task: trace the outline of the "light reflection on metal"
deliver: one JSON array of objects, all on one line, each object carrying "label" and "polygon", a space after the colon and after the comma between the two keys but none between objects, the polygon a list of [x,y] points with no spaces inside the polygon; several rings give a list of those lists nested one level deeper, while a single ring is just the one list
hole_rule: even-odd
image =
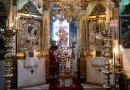
[{"label": "light reflection on metal", "polygon": [[62,21],[67,20],[69,23],[73,21],[73,17],[80,18],[82,16],[86,15],[86,7],[88,3],[86,2],[85,4],[84,0],[62,0],[58,1],[56,0],[55,7],[52,11],[53,11],[52,16],[53,16],[55,20],[53,21],[58,20]]}]

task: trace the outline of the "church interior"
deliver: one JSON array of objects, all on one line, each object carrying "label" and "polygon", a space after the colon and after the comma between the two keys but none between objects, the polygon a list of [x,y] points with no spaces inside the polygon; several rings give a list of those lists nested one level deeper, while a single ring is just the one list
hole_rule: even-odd
[{"label": "church interior", "polygon": [[21,90],[27,89],[28,90],[65,90],[130,90],[130,62],[129,58],[130,50],[130,46],[129,42],[130,38],[130,0],[0,0],[0,90],[20,89]]}]

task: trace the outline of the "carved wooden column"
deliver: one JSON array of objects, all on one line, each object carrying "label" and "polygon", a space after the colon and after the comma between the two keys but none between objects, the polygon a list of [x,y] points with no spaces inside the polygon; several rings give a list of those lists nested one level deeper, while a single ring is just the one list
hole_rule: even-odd
[{"label": "carved wooden column", "polygon": [[43,48],[42,49],[45,56],[45,64],[46,72],[45,70],[46,75],[46,79],[49,79],[49,60],[48,53],[50,46],[50,19],[49,6],[49,1],[45,0],[43,0],[43,30],[42,39],[43,37],[42,43],[43,47],[42,45]]},{"label": "carved wooden column", "polygon": [[82,16],[82,18],[80,20],[80,78],[86,78],[86,55],[87,49],[87,45],[86,42],[87,44],[86,37],[87,37],[86,34],[87,36],[86,32],[87,28],[86,27],[86,21],[87,23],[86,19],[86,15]]},{"label": "carved wooden column", "polygon": [[44,0],[43,1],[44,5],[43,3],[43,36],[44,40],[43,41],[43,51],[45,55],[48,55],[48,51],[50,47],[50,19],[49,6],[49,2]]},{"label": "carved wooden column", "polygon": [[83,16],[80,23],[81,23],[80,33],[81,37],[80,35],[81,39],[80,41],[81,45],[80,43],[81,47],[81,53],[82,55],[86,55],[87,47],[86,42],[87,44],[86,39],[87,39],[86,36],[87,38],[86,34],[87,36],[86,31],[87,29],[86,24],[87,20],[86,22],[86,16]]}]

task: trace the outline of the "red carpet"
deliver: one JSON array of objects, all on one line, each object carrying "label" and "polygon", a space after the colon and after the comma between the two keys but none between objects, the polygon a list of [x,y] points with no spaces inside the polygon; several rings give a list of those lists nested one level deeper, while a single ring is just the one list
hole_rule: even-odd
[{"label": "red carpet", "polygon": [[49,86],[49,90],[83,90],[83,89],[82,85],[81,85],[79,80],[77,79],[73,79],[73,82],[74,86],[72,87],[67,88],[63,87],[58,87],[59,83],[59,81],[55,80],[53,80],[51,81]]}]

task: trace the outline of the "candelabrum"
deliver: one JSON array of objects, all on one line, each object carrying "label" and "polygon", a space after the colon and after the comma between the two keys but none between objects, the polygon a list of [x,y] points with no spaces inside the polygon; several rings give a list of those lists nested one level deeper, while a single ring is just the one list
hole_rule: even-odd
[{"label": "candelabrum", "polygon": [[122,72],[120,68],[120,64],[116,64],[115,67],[114,71],[115,77],[115,88],[118,89],[119,87],[118,79],[120,76],[121,71]]},{"label": "candelabrum", "polygon": [[6,68],[5,75],[2,76],[5,78],[5,89],[8,90],[11,88],[11,80],[13,76],[13,71],[12,73],[13,65],[12,67],[13,62],[12,64],[13,59],[12,50],[13,47],[12,44],[11,45],[13,39],[12,38],[15,34],[14,30],[3,30],[2,32],[4,35],[6,39],[6,46],[7,52],[5,56],[6,66],[5,65]]},{"label": "candelabrum", "polygon": [[119,89],[119,78],[122,72],[123,74],[124,72],[124,71],[121,66],[122,66],[120,61],[120,57],[119,56],[116,60],[115,64],[114,65],[114,69],[113,73],[115,77],[115,88],[118,89]]},{"label": "candelabrum", "polygon": [[105,60],[105,70],[103,72],[105,75],[105,82],[103,86],[103,87],[107,89],[111,88],[110,83],[110,76],[112,72],[111,73],[110,62],[112,55],[112,35],[110,30],[109,29],[106,33],[107,36],[106,37],[105,42],[106,40],[106,45],[104,46],[105,50],[104,55],[103,55],[105,58],[104,62]]},{"label": "candelabrum", "polygon": [[77,17],[80,18],[81,16],[85,16],[86,14],[86,8],[88,4],[89,3],[84,0],[82,0],[82,2],[79,0],[73,0],[69,1],[71,0],[67,0],[65,1],[56,1],[55,3],[55,7],[51,10],[52,12],[51,16],[52,15],[54,17],[54,21],[58,19],[58,20],[62,21],[66,20],[69,22],[67,23],[73,22],[73,17]]}]

